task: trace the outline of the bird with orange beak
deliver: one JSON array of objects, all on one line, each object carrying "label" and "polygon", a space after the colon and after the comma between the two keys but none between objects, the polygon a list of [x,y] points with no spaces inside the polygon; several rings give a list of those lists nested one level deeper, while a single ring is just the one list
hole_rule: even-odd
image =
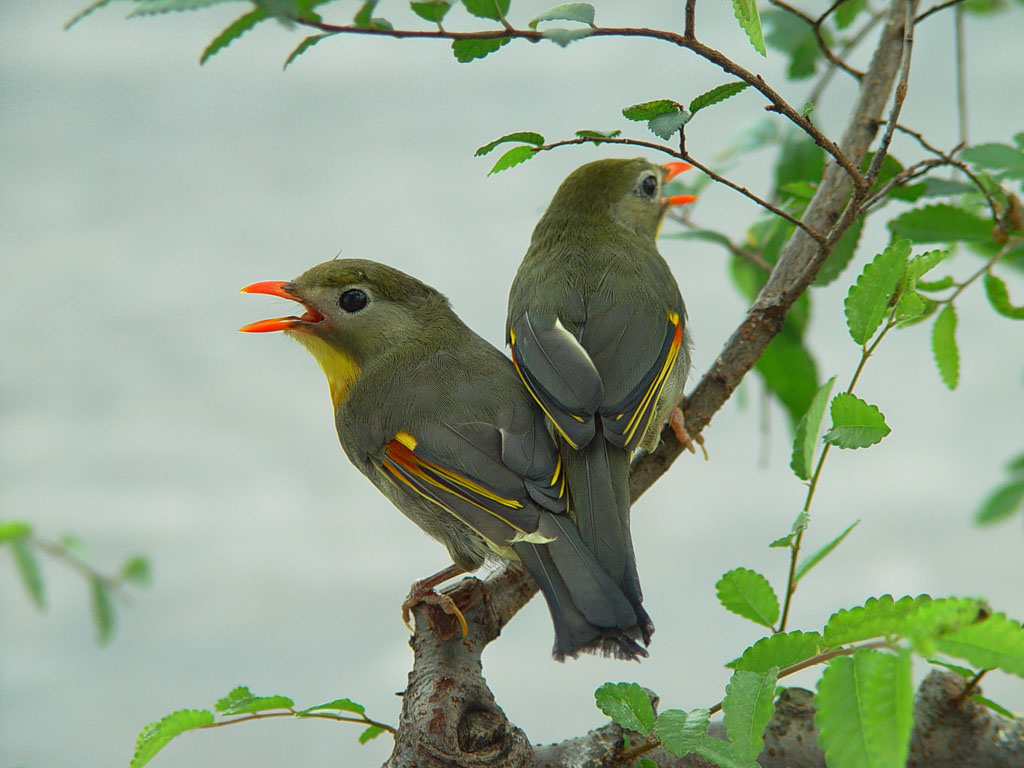
[{"label": "bird with orange beak", "polygon": [[491,559],[523,566],[536,580],[548,604],[555,628],[554,656],[558,659],[592,651],[629,659],[643,657],[641,618],[620,586],[611,579],[583,542],[568,512],[564,468],[540,413],[507,357],[465,326],[439,292],[402,272],[371,260],[340,259],[317,265],[290,282],[258,282],[241,290],[290,299],[304,307],[302,314],[256,322],[240,329],[247,332],[285,332],[312,352],[328,379],[338,437],[348,458],[407,517],[446,547],[457,569],[472,572]]},{"label": "bird with orange beak", "polygon": [[677,283],[654,241],[666,212],[671,206],[695,201],[693,196],[662,197],[663,184],[691,166],[683,162],[658,166],[640,158],[599,160],[576,169],[563,181],[534,230],[532,240],[510,290],[506,330],[515,368],[546,417],[559,445],[569,487],[571,510],[582,540],[612,581],[623,591],[638,614],[644,642],[648,644],[654,627],[644,608],[630,530],[629,464],[634,451],[654,449],[665,422],[671,421],[681,441],[688,442],[679,408],[690,365],[686,311]]}]

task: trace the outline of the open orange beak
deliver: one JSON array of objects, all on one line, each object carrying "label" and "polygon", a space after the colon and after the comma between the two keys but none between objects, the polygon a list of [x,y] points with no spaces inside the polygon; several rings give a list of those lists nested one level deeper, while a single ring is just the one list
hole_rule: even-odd
[{"label": "open orange beak", "polygon": [[241,289],[241,293],[265,294],[303,303],[305,311],[301,317],[293,316],[263,320],[243,326],[238,331],[256,333],[292,330],[299,327],[318,323],[324,318],[316,309],[305,304],[296,296],[292,292],[292,284],[282,281],[264,281],[251,284]]},{"label": "open orange beak", "polygon": [[[661,165],[665,172],[663,182],[666,183],[678,175],[693,168],[693,166],[684,162],[672,162]],[[662,203],[666,208],[669,207],[691,203],[697,200],[697,196],[684,194],[662,198]]]}]

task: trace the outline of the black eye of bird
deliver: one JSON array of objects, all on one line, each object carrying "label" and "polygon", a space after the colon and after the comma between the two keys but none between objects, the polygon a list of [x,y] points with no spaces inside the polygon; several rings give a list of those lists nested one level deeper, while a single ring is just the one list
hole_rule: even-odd
[{"label": "black eye of bird", "polygon": [[339,305],[345,312],[352,313],[358,312],[366,306],[368,302],[368,297],[361,289],[350,289],[341,294],[339,298]]},{"label": "black eye of bird", "polygon": [[648,197],[654,197],[658,188],[658,183],[656,178],[652,175],[645,175],[640,183],[640,190],[642,194]]}]

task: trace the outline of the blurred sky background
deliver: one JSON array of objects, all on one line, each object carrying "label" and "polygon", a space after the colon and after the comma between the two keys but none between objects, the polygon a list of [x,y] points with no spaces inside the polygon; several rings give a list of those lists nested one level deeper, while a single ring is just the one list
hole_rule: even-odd
[{"label": "blurred sky background", "polygon": [[[0,374],[0,518],[27,518],[49,539],[71,530],[87,541],[97,567],[111,571],[136,551],[152,557],[156,582],[120,614],[111,646],[95,646],[85,583],[60,563],[43,562],[49,608],[43,615],[30,604],[8,554],[0,551],[0,768],[127,766],[141,726],[178,708],[207,707],[239,683],[310,706],[345,695],[363,703],[373,717],[395,723],[411,657],[398,606],[410,583],[446,565],[445,553],[387,503],[347,461],[337,444],[325,381],[307,352],[283,337],[238,335],[241,324],[280,313],[286,302],[236,293],[251,281],[289,278],[337,254],[385,261],[441,289],[472,328],[501,346],[507,290],[536,220],[563,176],[587,160],[624,154],[622,149],[567,148],[487,179],[494,157],[474,159],[474,148],[512,130],[534,130],[556,139],[582,128],[615,129],[646,140],[646,128],[620,118],[623,106],[660,97],[684,101],[729,79],[722,72],[667,44],[617,39],[592,39],[563,48],[514,42],[480,63],[457,64],[446,43],[345,37],[323,42],[282,74],[281,63],[304,33],[267,23],[200,68],[199,52],[245,5],[125,22],[126,4],[115,3],[66,33],[61,27],[86,0],[4,0],[0,6],[0,298],[4,312]],[[861,518],[855,533],[800,588],[790,627],[818,629],[832,610],[881,594],[987,595],[996,609],[1024,619],[1024,535],[1018,523],[976,530],[970,516],[1022,444],[1022,327],[989,311],[978,285],[959,300],[962,386],[947,392],[933,367],[927,325],[891,334],[862,378],[857,392],[883,409],[894,433],[872,450],[831,453],[815,502],[807,552]],[[574,735],[603,723],[592,693],[605,680],[635,680],[659,692],[664,706],[707,706],[719,700],[729,673],[721,666],[761,634],[755,626],[719,608],[713,585],[724,571],[740,565],[763,571],[781,591],[788,558],[766,544],[788,530],[806,491],[788,470],[790,437],[785,415],[772,408],[768,469],[759,466],[760,387],[752,376],[705,432],[712,460],[684,457],[634,508],[634,539],[648,606],[657,626],[651,658],[638,666],[590,657],[562,665],[551,661],[552,627],[542,600],[534,600],[485,653],[485,673],[501,706],[538,743]],[[360,748],[357,726],[279,720],[193,734],[176,740],[153,762],[159,767],[380,765],[391,751],[387,735]],[[967,19],[970,140],[1005,140],[1024,127],[1019,4],[1009,15]],[[661,240],[685,296],[695,342],[693,382],[706,370],[746,309],[727,278],[725,253],[711,245]],[[946,149],[956,144],[951,13],[920,25],[903,121]],[[845,329],[840,300],[865,259],[884,245],[887,235],[876,221],[864,234],[857,266],[816,297],[811,341],[822,377],[848,382],[859,356]],[[701,2],[697,32],[802,104],[813,81],[783,85],[784,56],[758,57],[739,30],[727,3]],[[688,148],[707,163],[764,117],[762,98],[750,91],[701,115],[688,129]],[[692,213],[696,222],[741,236],[757,209],[726,188],[709,187]],[[682,28],[682,3],[599,4],[597,22]],[[841,75],[813,116],[830,132],[845,123],[853,85]],[[767,189],[772,153],[751,153],[728,174],[758,192]],[[1024,681],[992,674],[982,687],[1007,707],[1024,711]],[[513,2],[512,19],[521,26],[552,2]],[[426,27],[392,1],[377,10],[398,24]],[[327,17],[347,22],[358,5],[348,0],[324,8]],[[952,268],[962,278],[979,264],[966,254]],[[896,156],[916,160],[918,152],[900,137]],[[1002,269],[1019,304],[1024,284]],[[455,11],[449,26],[468,29],[467,16]]]}]

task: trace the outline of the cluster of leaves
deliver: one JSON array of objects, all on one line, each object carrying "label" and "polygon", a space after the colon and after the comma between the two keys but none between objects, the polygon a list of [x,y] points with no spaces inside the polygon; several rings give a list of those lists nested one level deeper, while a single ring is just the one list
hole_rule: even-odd
[{"label": "cluster of leaves", "polygon": [[[830,767],[869,766],[880,768],[906,765],[913,719],[914,690],[911,675],[911,659],[915,655],[973,678],[978,672],[945,662],[940,657],[963,659],[978,670],[998,668],[1024,678],[1024,627],[1001,614],[991,613],[982,600],[907,596],[897,600],[888,595],[868,600],[864,605],[834,613],[820,631],[776,633],[760,639],[727,665],[733,672],[721,705],[728,741],[718,739],[707,732],[712,709],[666,710],[656,715],[647,692],[635,683],[606,683],[595,694],[597,706],[616,723],[646,739],[640,751],[659,745],[676,756],[696,753],[724,768],[752,768],[763,747],[763,733],[771,717],[778,679],[814,664],[825,664],[814,694],[819,741]],[[758,580],[736,579],[747,583],[744,602],[731,595],[722,605],[766,627],[779,609]],[[643,757],[635,763],[636,768],[652,768],[653,762]],[[991,707],[994,703],[977,696],[979,701]]]},{"label": "cluster of leaves", "polygon": [[152,578],[148,559],[134,555],[124,563],[116,576],[103,575],[87,563],[84,544],[75,535],[67,534],[56,544],[35,536],[32,524],[25,521],[0,521],[0,545],[9,550],[29,597],[39,610],[46,610],[46,595],[39,555],[41,553],[63,562],[82,574],[89,586],[91,606],[100,645],[106,645],[112,637],[115,625],[115,597],[128,585],[139,587],[147,586]]},{"label": "cluster of leaves", "polygon": [[138,737],[130,768],[141,768],[151,760],[175,737],[188,731],[224,726],[234,723],[277,717],[286,717],[304,719],[314,718],[357,723],[366,726],[358,738],[359,743],[365,744],[385,732],[395,733],[393,727],[368,718],[362,705],[347,698],[338,699],[319,705],[297,710],[292,699],[283,695],[260,696],[253,695],[247,686],[239,686],[215,703],[214,709],[220,719],[209,709],[187,709],[179,710],[145,726]]}]

